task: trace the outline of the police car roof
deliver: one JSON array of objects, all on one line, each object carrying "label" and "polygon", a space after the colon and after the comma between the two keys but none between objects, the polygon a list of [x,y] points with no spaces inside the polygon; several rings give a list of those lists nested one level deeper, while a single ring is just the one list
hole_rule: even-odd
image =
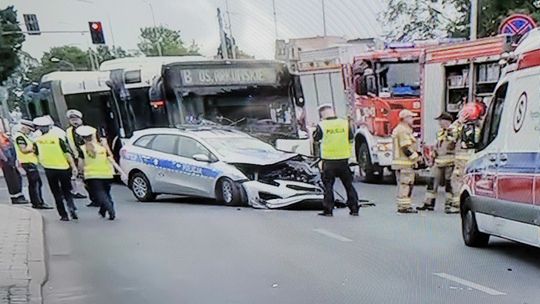
[{"label": "police car roof", "polygon": [[189,135],[193,137],[202,138],[229,137],[241,138],[244,137],[251,137],[247,134],[230,127],[222,126],[204,126],[190,125],[188,126],[179,126],[176,128],[153,128],[136,131],[134,133],[134,137],[139,137],[144,135],[161,134]]}]

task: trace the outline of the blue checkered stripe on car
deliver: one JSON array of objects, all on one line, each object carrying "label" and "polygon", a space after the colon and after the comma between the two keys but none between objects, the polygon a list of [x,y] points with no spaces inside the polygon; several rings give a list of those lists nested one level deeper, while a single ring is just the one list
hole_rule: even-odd
[{"label": "blue checkered stripe on car", "polygon": [[149,156],[136,153],[126,153],[123,157],[124,159],[141,163],[150,166],[158,168],[169,171],[178,172],[185,175],[201,177],[210,178],[217,178],[221,173],[221,171],[189,164]]}]

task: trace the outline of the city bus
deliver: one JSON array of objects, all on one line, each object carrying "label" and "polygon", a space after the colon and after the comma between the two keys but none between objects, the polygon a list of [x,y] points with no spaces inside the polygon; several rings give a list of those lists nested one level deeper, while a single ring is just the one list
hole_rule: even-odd
[{"label": "city bus", "polygon": [[43,76],[40,86],[40,98],[33,98],[41,102],[48,100],[48,113],[63,127],[67,127],[67,120],[64,114],[67,109],[76,109],[82,112],[86,123],[99,129],[102,135],[106,136],[114,152],[119,151],[123,140],[130,138],[134,131],[153,127],[172,127],[183,124],[218,124],[234,126],[270,142],[284,138],[291,139],[298,138],[298,124],[295,113],[295,106],[302,103],[296,101],[297,88],[285,65],[279,61],[257,60],[211,60],[197,56],[159,57],[117,59],[102,63],[99,71],[75,72],[54,72]]}]

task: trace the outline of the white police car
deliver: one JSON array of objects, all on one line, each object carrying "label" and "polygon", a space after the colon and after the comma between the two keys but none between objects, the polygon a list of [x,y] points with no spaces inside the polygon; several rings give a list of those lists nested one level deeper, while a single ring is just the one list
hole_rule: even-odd
[{"label": "white police car", "polygon": [[169,194],[217,199],[227,205],[234,206],[246,204],[258,208],[279,208],[302,202],[322,202],[323,192],[320,186],[320,176],[317,170],[313,168],[303,156],[279,151],[270,145],[239,131],[229,128],[202,126],[190,126],[175,128],[160,128],[137,131],[120,152],[120,164],[127,176],[125,182],[139,201],[152,201],[160,194]]}]

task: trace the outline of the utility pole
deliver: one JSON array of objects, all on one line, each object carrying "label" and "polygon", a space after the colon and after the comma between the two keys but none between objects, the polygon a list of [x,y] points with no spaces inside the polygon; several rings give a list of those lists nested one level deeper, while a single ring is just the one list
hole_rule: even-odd
[{"label": "utility pole", "polygon": [[229,59],[228,49],[227,49],[225,33],[224,29],[223,22],[220,9],[218,7],[217,12],[217,16],[219,25],[219,29],[221,45],[221,50],[223,58],[224,59]]},{"label": "utility pole", "polygon": [[236,45],[235,40],[233,35],[231,19],[230,17],[229,2],[228,0],[225,0],[226,8],[226,12],[227,16],[229,33],[231,41],[232,57],[232,59],[236,59]]},{"label": "utility pole", "polygon": [[158,53],[158,56],[162,57],[162,50],[160,41],[160,37],[158,37],[156,20],[155,17],[153,6],[151,2],[151,0],[148,0],[148,4],[150,9],[153,23],[153,28],[154,34],[157,40],[157,45],[156,45]]},{"label": "utility pole", "polygon": [[478,27],[478,12],[479,0],[471,0],[470,24],[470,40],[475,40],[477,39]]},{"label": "utility pole", "polygon": [[278,37],[278,28],[277,19],[276,4],[276,0],[274,0],[272,1],[273,7],[273,14],[274,24],[275,38],[277,41]]},{"label": "utility pole", "polygon": [[326,17],[325,2],[325,0],[322,0],[322,13],[323,25],[323,29],[324,37],[328,36],[327,35]]}]

